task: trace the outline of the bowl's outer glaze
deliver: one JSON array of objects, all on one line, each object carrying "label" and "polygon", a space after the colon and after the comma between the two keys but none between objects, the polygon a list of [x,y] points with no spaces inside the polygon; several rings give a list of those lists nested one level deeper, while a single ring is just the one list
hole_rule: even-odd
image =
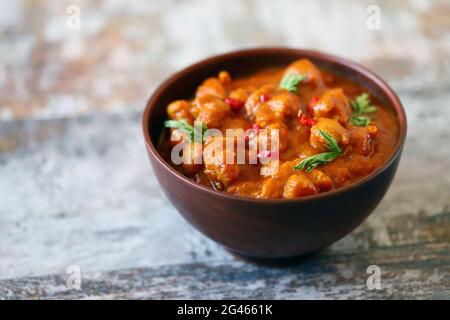
[{"label": "bowl's outer glaze", "polygon": [[[397,169],[406,135],[406,117],[402,106],[394,92],[379,78],[363,67],[352,62],[313,51],[282,48],[263,48],[240,51],[210,58],[181,71],[170,78],[159,87],[149,101],[143,119],[143,127],[148,154],[155,173],[166,195],[182,215],[193,225],[204,234],[233,251],[247,256],[267,258],[283,258],[296,256],[316,251],[329,245],[349,233],[368,217],[382,199],[391,183]],[[400,135],[395,151],[388,162],[371,175],[348,187],[315,196],[291,200],[263,200],[239,197],[218,192],[198,184],[181,175],[162,159],[155,149],[161,132],[167,104],[173,100],[190,97],[202,80],[222,70],[229,70],[232,75],[244,75],[268,66],[285,65],[302,57],[310,59],[320,67],[334,72],[361,83],[385,105],[392,108],[398,118]]]}]

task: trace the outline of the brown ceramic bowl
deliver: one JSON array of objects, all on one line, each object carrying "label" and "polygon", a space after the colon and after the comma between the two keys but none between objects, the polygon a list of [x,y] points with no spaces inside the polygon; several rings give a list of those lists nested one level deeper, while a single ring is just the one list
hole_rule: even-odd
[{"label": "brown ceramic bowl", "polygon": [[[364,221],[381,201],[391,183],[399,162],[406,135],[406,118],[404,110],[397,96],[387,84],[373,73],[360,65],[344,59],[313,51],[287,48],[259,48],[228,53],[207,59],[193,65],[173,75],[158,88],[148,102],[143,117],[143,128],[146,145],[151,164],[163,190],[172,203],[185,218],[202,233],[234,252],[251,257],[272,258],[281,258],[297,256],[316,251],[331,244],[349,233]],[[283,199],[267,200],[242,197],[216,191],[196,183],[176,171],[161,157],[156,148],[166,117],[166,106],[173,100],[192,97],[197,86],[206,78],[226,69],[235,77],[246,75],[266,67],[285,66],[298,58],[308,58],[319,67],[357,82],[363,86],[383,104],[393,110],[397,117],[400,130],[395,150],[387,162],[370,175],[350,186],[333,191],[303,198],[288,200]]]}]

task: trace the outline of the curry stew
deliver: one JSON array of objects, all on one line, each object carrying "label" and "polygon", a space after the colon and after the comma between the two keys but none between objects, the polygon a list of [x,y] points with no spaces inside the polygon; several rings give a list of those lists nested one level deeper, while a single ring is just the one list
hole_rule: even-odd
[{"label": "curry stew", "polygon": [[[220,72],[217,76],[206,79],[197,89],[192,100],[176,100],[167,106],[168,120],[165,125],[170,128],[170,135],[165,134],[158,147],[161,154],[180,172],[199,183],[230,194],[266,199],[287,198],[297,198],[334,190],[350,184],[368,175],[386,162],[392,153],[398,138],[398,125],[395,115],[357,84],[343,78],[319,69],[307,59],[300,59],[282,69],[278,68],[266,69],[248,77],[233,79],[227,71]],[[195,121],[201,121],[208,128],[215,128],[224,133],[223,138],[211,137],[199,142],[192,139],[189,157],[195,157],[195,144],[207,145],[211,139],[225,139],[225,130],[230,129],[251,129],[253,136],[261,129],[278,130],[278,170],[270,174],[262,174],[261,168],[266,165],[261,159],[271,157],[270,151],[262,155],[258,154],[259,160],[253,164],[247,163],[243,164],[207,161],[205,154],[199,156],[204,160],[201,164],[193,162],[174,165],[169,156],[173,147],[183,139],[178,129],[193,126]]]}]

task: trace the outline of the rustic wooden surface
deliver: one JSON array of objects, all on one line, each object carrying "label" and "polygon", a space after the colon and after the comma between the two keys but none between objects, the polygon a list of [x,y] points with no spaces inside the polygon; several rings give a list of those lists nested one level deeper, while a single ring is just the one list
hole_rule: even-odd
[{"label": "rustic wooden surface", "polygon": [[[213,1],[19,1],[3,2],[0,12],[0,298],[265,298],[348,299],[371,298],[450,299],[450,107],[450,1],[273,1]],[[323,252],[280,266],[250,262],[234,256],[197,232],[180,217],[159,190],[146,156],[140,130],[140,115],[146,100],[157,84],[175,70],[209,55],[238,48],[265,45],[280,45],[315,48],[353,59],[373,69],[389,82],[399,94],[407,112],[409,123],[408,137],[399,171],[386,197],[369,219],[352,233]],[[71,30],[66,27],[66,7],[75,3],[81,8],[81,30]],[[366,26],[366,7],[376,3],[381,9],[381,30],[369,30]],[[70,265],[80,266],[83,288],[76,290],[66,288],[66,268]],[[378,265],[381,269],[381,290],[367,290],[368,265]]]}]

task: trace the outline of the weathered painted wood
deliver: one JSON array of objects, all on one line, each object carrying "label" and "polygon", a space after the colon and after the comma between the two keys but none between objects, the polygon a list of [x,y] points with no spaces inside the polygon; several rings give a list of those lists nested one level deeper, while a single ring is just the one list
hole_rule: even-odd
[{"label": "weathered painted wood", "polygon": [[161,192],[148,162],[140,127],[140,112],[129,115],[114,115],[72,119],[12,122],[2,125],[0,131],[4,138],[0,140],[0,187],[1,200],[0,211],[0,278],[4,278],[64,271],[69,264],[77,264],[84,270],[98,270],[220,259],[226,259],[230,255],[194,231],[176,212]]},{"label": "weathered painted wood", "polygon": [[[0,159],[0,193],[2,197],[0,228],[2,239],[0,246],[0,278],[65,272],[67,265],[78,264],[84,271],[107,270],[145,266],[230,260],[232,256],[212,242],[200,235],[182,220],[160,192],[146,157],[140,130],[140,113],[125,115],[100,116],[72,119],[11,122],[3,124],[2,155]],[[450,150],[446,142],[450,134],[442,117],[441,99],[450,99],[444,95],[436,97],[415,95],[402,97],[409,112],[410,132],[403,160],[396,179],[381,205],[362,227],[333,246],[331,250],[341,252],[416,243],[439,235],[450,240],[449,233],[438,219],[432,229],[416,229],[420,224],[443,212],[448,212],[450,183],[448,159]],[[431,141],[442,146],[437,151],[426,141]],[[436,130],[426,130],[431,122],[436,124]],[[422,111],[425,105],[428,112]]]},{"label": "weathered painted wood", "polygon": [[[376,249],[337,255],[323,255],[307,258],[290,266],[266,266],[238,261],[186,264],[108,272],[90,273],[82,276],[81,290],[66,288],[66,275],[56,275],[33,278],[0,281],[0,297],[7,299],[319,299],[450,299],[450,257],[447,243],[424,243],[419,245],[394,247],[387,249]],[[376,261],[381,270],[381,288],[369,290],[367,286],[368,273],[366,269]],[[448,222],[449,213],[445,215]]]}]

